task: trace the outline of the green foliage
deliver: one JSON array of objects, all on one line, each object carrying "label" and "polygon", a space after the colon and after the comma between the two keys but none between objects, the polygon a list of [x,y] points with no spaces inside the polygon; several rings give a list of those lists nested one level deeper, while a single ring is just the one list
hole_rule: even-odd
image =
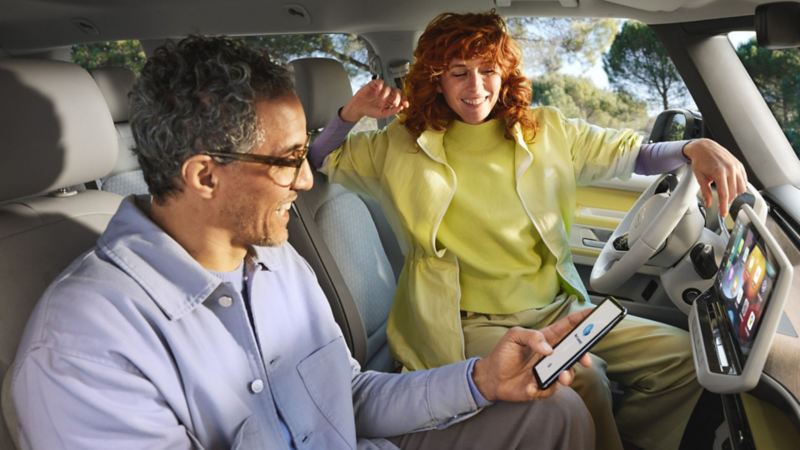
[{"label": "green foliage", "polygon": [[778,50],[771,50],[758,47],[754,39],[740,45],[737,49],[737,54],[767,103],[772,112],[787,136],[796,152],[800,153],[800,50],[796,49]]},{"label": "green foliage", "polygon": [[325,56],[335,58],[343,63],[351,78],[372,72],[369,63],[369,56],[367,46],[358,36],[350,34],[311,34],[307,35],[294,34],[290,35],[271,35],[251,36],[243,38],[249,43],[264,49],[274,61],[286,63],[295,58],[311,56]]},{"label": "green foliage", "polygon": [[146,57],[139,40],[124,40],[122,41],[116,41],[75,45],[72,48],[72,60],[76,63],[88,70],[100,67],[112,66],[117,67],[126,67],[137,73],[141,70],[145,63]]},{"label": "green foliage", "polygon": [[644,99],[664,109],[686,98],[687,91],[680,75],[661,44],[651,29],[645,24],[634,21],[629,21],[624,24],[607,53],[603,56],[603,65],[612,86],[619,90]]},{"label": "green foliage", "polygon": [[639,130],[643,133],[648,121],[646,103],[636,100],[626,93],[617,93],[604,90],[597,87],[589,79],[567,75],[549,74],[532,80],[534,105],[546,105],[558,107],[567,117],[579,117],[599,126],[617,128],[630,128]]},{"label": "green foliage", "polygon": [[[328,56],[342,61],[351,78],[356,78],[370,72],[368,48],[363,41],[355,35],[345,34],[326,34],[304,35],[267,35],[242,37],[245,41],[266,51],[275,62],[286,63],[295,58],[310,56]],[[76,45],[72,47],[72,60],[88,70],[105,66],[125,66],[138,73],[146,61],[146,56],[139,42],[135,40],[126,40]]]},{"label": "green foliage", "polygon": [[681,115],[675,115],[670,122],[665,125],[664,136],[663,141],[675,141],[684,139],[686,133],[687,125],[685,117]]},{"label": "green foliage", "polygon": [[507,19],[508,31],[522,47],[527,72],[539,74],[558,71],[565,62],[576,63],[585,68],[591,67],[611,43],[618,27],[619,21],[615,19],[518,17]]}]

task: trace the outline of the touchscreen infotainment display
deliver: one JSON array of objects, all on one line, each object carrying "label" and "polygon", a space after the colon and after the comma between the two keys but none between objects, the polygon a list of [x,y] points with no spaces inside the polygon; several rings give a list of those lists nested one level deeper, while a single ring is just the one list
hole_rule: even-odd
[{"label": "touchscreen infotainment display", "polygon": [[722,260],[715,285],[720,299],[724,305],[730,332],[734,336],[742,362],[746,361],[776,279],[778,270],[774,259],[758,232],[751,224],[737,221],[731,233],[730,240]]},{"label": "touchscreen infotainment display", "polygon": [[749,205],[744,204],[738,214],[725,251],[721,256],[719,268],[711,287],[696,298],[691,307],[689,318],[689,329],[692,340],[693,358],[698,381],[704,388],[717,393],[738,393],[750,391],[759,384],[792,285],[793,267],[783,250],[764,222]]}]

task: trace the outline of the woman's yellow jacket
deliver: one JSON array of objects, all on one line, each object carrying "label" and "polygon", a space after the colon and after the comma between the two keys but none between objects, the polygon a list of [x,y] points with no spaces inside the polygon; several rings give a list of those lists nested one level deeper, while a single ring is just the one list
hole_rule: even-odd
[{"label": "woman's yellow jacket", "polygon": [[[342,146],[328,156],[322,168],[332,182],[340,183],[352,190],[375,198],[381,205],[405,253],[405,262],[399,280],[387,328],[389,343],[395,358],[410,370],[436,367],[465,359],[459,308],[460,299],[459,264],[456,256],[437,245],[437,232],[459,182],[454,171],[446,162],[443,144],[444,132],[426,131],[415,140],[403,125],[401,117],[382,130],[351,134]],[[633,171],[641,139],[633,130],[604,129],[576,119],[566,119],[556,108],[543,107],[530,110],[538,126],[535,133],[527,143],[518,124],[514,131],[515,149],[516,191],[530,219],[549,249],[557,257],[557,269],[563,290],[589,299],[572,260],[568,238],[574,214],[577,185],[615,177],[628,178]]]}]

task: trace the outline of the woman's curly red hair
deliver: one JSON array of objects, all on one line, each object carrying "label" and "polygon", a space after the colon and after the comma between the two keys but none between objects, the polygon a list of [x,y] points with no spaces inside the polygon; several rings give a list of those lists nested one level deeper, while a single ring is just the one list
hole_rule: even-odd
[{"label": "woman's curly red hair", "polygon": [[535,132],[536,124],[528,112],[531,101],[532,93],[528,79],[521,73],[521,52],[519,46],[508,34],[505,23],[499,15],[492,11],[487,13],[469,13],[465,14],[443,13],[432,20],[420,37],[414,53],[415,60],[405,80],[405,91],[411,107],[406,111],[403,125],[416,137],[427,129],[444,131],[449,123],[458,117],[447,104],[443,96],[437,92],[441,77],[446,71],[451,60],[479,58],[494,62],[501,68],[502,84],[497,103],[490,117],[505,119],[506,136],[510,138],[512,128],[519,122],[526,133],[532,136]]}]

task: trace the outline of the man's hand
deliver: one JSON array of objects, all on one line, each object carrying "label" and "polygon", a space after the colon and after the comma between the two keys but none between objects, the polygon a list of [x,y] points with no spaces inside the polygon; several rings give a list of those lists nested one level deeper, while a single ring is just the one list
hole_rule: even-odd
[{"label": "man's hand", "polygon": [[[545,390],[540,390],[532,372],[532,366],[544,356],[552,353],[552,346],[558,342],[585,318],[592,310],[586,309],[567,316],[541,330],[532,330],[516,327],[509,330],[501,339],[489,355],[477,361],[473,371],[473,379],[482,396],[490,401],[526,401],[547,397],[553,394],[558,383],[552,385]],[[570,368],[559,375],[559,384],[570,385],[575,374]],[[582,365],[589,367],[591,363],[587,353],[580,360]]]},{"label": "man's hand", "polygon": [[711,186],[712,181],[716,186],[719,203],[719,209],[721,216],[726,217],[729,205],[735,197],[747,190],[747,176],[743,165],[723,147],[711,139],[698,139],[690,142],[684,148],[684,154],[690,159],[692,168],[699,184],[706,207],[710,206],[713,200]]},{"label": "man's hand", "polygon": [[388,117],[398,113],[408,107],[409,103],[399,89],[391,87],[385,84],[383,80],[376,79],[371,81],[361,88],[356,93],[346,105],[341,109],[340,114],[341,119],[354,123],[359,121],[362,117],[367,116],[378,119]]}]

